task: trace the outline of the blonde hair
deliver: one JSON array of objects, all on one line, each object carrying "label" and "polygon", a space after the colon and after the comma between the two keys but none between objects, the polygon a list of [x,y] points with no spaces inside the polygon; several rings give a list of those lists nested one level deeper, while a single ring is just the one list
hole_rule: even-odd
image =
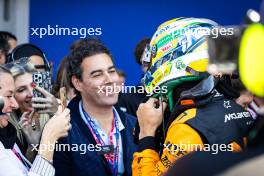
[{"label": "blonde hair", "polygon": [[10,71],[14,79],[18,78],[17,77],[26,73],[32,73],[36,71],[36,70],[33,64],[29,63],[27,63],[22,65],[14,64],[10,69]]}]

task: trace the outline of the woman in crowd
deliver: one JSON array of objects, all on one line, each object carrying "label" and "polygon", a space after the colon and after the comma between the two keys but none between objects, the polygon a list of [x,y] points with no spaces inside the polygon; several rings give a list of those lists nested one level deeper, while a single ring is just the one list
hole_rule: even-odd
[{"label": "woman in crowd", "polygon": [[56,81],[53,88],[53,95],[55,95],[58,99],[60,95],[59,89],[60,91],[60,87],[65,87],[66,89],[66,95],[67,103],[76,96],[76,94],[74,90],[75,89],[71,87],[69,83],[70,81],[67,80],[67,73],[68,63],[69,65],[68,57],[64,57],[61,61],[58,68]]},{"label": "woman in crowd", "polygon": [[[15,81],[15,90],[14,95],[19,107],[17,110],[11,113],[10,122],[16,127],[17,131],[17,135],[21,144],[22,150],[26,155],[30,161],[34,161],[33,160],[37,152],[32,151],[32,145],[39,143],[40,136],[45,124],[49,120],[50,116],[56,112],[58,108],[58,104],[56,98],[52,95],[43,89],[38,87],[36,89],[41,92],[44,96],[44,98],[37,97],[33,97],[33,90],[34,84],[31,83],[33,82],[32,73],[35,71],[34,66],[28,63],[16,63],[10,63],[6,65],[9,67],[13,77]],[[30,118],[30,124],[28,121]]]},{"label": "woman in crowd", "polygon": [[[40,147],[37,156],[34,161],[32,165],[25,157],[22,153],[17,143],[17,136],[15,127],[10,123],[8,123],[9,116],[8,114],[19,107],[14,97],[14,93],[15,89],[14,80],[9,70],[4,67],[0,66],[0,96],[3,97],[4,102],[4,106],[1,110],[0,121],[0,166],[1,164],[0,175],[3,176],[12,176],[39,175],[52,176],[56,173],[52,165],[52,161],[54,150],[54,148],[47,147],[50,145],[55,145],[56,141],[60,138],[68,135],[68,131],[71,127],[70,122],[70,113],[68,109],[63,110],[60,107],[59,109],[52,118],[48,121],[43,130],[42,135],[40,142],[40,145],[46,147]],[[30,123],[30,119],[28,119],[28,123]]]}]

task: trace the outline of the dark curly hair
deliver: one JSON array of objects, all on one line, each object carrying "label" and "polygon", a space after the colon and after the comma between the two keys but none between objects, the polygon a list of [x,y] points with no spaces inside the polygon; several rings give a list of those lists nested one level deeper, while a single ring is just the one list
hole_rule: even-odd
[{"label": "dark curly hair", "polygon": [[144,51],[146,46],[148,45],[146,44],[149,44],[151,39],[149,38],[143,38],[136,46],[134,53],[135,59],[136,57],[136,62],[140,65],[142,65],[141,58],[142,55]]},{"label": "dark curly hair", "polygon": [[70,51],[72,52],[77,48],[81,46],[85,46],[90,45],[91,38],[86,38],[84,39],[80,39],[73,42],[70,47]]},{"label": "dark curly hair", "polygon": [[5,39],[7,41],[11,39],[13,39],[17,41],[17,40],[16,36],[11,33],[7,31],[0,31],[0,38]]},{"label": "dark curly hair", "polygon": [[89,39],[84,39],[77,41],[81,43],[86,43],[83,45],[78,45],[72,48],[71,47],[71,52],[69,56],[68,57],[68,63],[69,63],[68,67],[67,78],[70,82],[70,84],[75,90],[78,95],[78,92],[74,87],[71,81],[72,76],[76,76],[78,79],[82,80],[82,75],[83,69],[82,71],[81,65],[84,59],[87,57],[93,56],[99,54],[106,54],[113,60],[112,54],[111,54],[109,50],[99,39],[95,38],[87,38]]},{"label": "dark curly hair", "polygon": [[0,38],[0,54],[2,54],[7,55],[10,48],[9,49],[9,45],[8,42],[4,39]]}]

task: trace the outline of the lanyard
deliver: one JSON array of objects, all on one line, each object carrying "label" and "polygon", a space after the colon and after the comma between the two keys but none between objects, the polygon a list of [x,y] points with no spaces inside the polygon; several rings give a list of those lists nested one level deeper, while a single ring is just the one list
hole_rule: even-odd
[{"label": "lanyard", "polygon": [[[108,163],[111,169],[113,175],[116,176],[118,173],[118,162],[119,144],[119,131],[118,120],[116,112],[114,110],[113,115],[112,127],[110,131],[109,138],[110,145],[112,145],[114,149],[114,150],[113,154],[112,152],[110,153],[104,154],[104,156]],[[90,117],[87,112],[84,111],[83,104],[81,109],[83,113],[87,123],[86,123],[96,142],[96,143],[102,145],[100,146],[104,146],[106,145],[100,135],[93,120]],[[116,145],[114,145],[114,140],[113,136],[115,135],[116,139]]]},{"label": "lanyard", "polygon": [[15,151],[17,150],[13,148],[12,150],[13,152],[16,156],[23,164],[27,169],[28,171],[30,169],[31,165],[32,164],[28,162],[26,158],[25,158],[21,155],[20,155],[18,151]]}]

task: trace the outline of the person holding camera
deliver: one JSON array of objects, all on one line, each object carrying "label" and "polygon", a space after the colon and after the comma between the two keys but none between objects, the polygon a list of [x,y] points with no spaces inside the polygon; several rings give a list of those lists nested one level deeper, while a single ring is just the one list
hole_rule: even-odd
[{"label": "person holding camera", "polygon": [[[195,18],[176,18],[160,25],[146,50],[147,54],[143,60],[149,63],[149,67],[142,81],[144,82],[146,91],[156,98],[150,98],[146,103],[142,103],[138,108],[137,115],[140,129],[139,132],[139,151],[135,153],[132,166],[132,171],[133,175],[162,175],[171,167],[172,163],[191,152],[199,150],[208,150],[215,152],[213,147],[223,151],[238,151],[242,149],[244,145],[243,140],[252,126],[253,120],[249,112],[246,111],[233,100],[235,97],[230,96],[230,91],[225,83],[206,72],[208,60],[208,51],[207,44],[205,39],[206,35],[203,31],[209,31],[218,25],[211,20]],[[157,88],[161,89],[165,87],[168,93],[159,93],[153,94]]]},{"label": "person holding camera", "polygon": [[2,107],[0,117],[0,154],[1,152],[0,161],[0,175],[3,176],[7,175],[22,176],[30,175],[33,176],[39,175],[52,176],[55,174],[55,170],[52,165],[52,161],[53,157],[54,149],[51,149],[47,146],[51,145],[55,145],[56,141],[60,138],[68,135],[68,131],[71,127],[70,121],[69,108],[62,111],[61,107],[55,114],[48,122],[45,126],[43,130],[40,142],[40,145],[46,146],[39,150],[37,155],[32,165],[22,153],[17,143],[18,142],[17,133],[15,128],[12,124],[8,122],[9,116],[8,114],[17,109],[18,105],[14,97],[15,87],[14,80],[11,73],[6,67],[0,66],[0,96],[2,97],[4,105],[0,107]]},{"label": "person holding camera", "polygon": [[[6,64],[6,67],[9,67],[15,82],[15,89],[14,96],[19,105],[19,108],[11,113],[9,121],[15,126],[17,131],[17,135],[21,144],[21,148],[23,152],[27,157],[32,162],[36,154],[36,151],[32,151],[33,145],[38,144],[40,139],[41,133],[45,125],[52,115],[55,114],[58,108],[58,103],[56,98],[44,89],[39,87],[35,87],[35,83],[33,83],[33,78],[32,74],[36,71],[33,65],[29,63],[21,63],[18,61],[14,63],[10,63]],[[33,97],[33,89],[40,92],[44,97]]]}]

